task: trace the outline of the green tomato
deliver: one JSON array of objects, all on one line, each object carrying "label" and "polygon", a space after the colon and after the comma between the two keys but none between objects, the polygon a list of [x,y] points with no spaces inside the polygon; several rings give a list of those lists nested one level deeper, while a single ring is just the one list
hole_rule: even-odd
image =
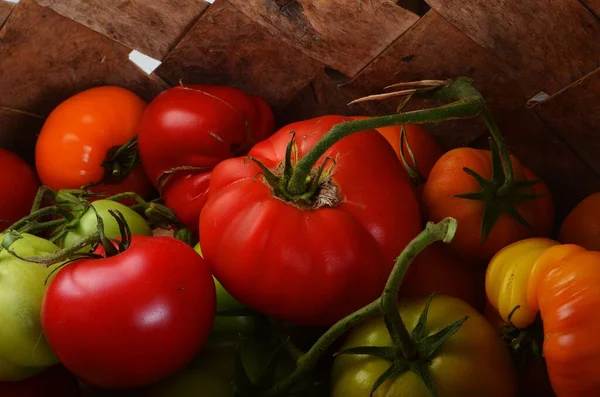
[{"label": "green tomato", "polygon": [[[130,208],[116,201],[108,200],[98,200],[91,203],[103,221],[105,235],[109,238],[117,238],[121,236],[118,224],[116,220],[109,212],[109,210],[117,210],[122,213],[133,235],[152,235],[152,230],[149,225],[142,216]],[[88,209],[81,217],[74,228],[69,229],[62,241],[62,246],[69,247],[92,234],[98,230],[98,226],[96,214],[92,209]]]},{"label": "green tomato", "polygon": [[[57,265],[48,268],[18,259],[3,249],[0,254],[0,381],[19,381],[30,377],[55,364],[59,361],[46,340],[43,334],[40,316],[42,301],[46,289],[45,282],[50,273]],[[59,250],[57,246],[49,241],[30,234],[22,234],[22,238],[14,242],[9,248],[21,257],[26,257],[44,255]],[[4,240],[5,235],[0,233],[0,241]]]},{"label": "green tomato", "polygon": [[[429,367],[439,396],[472,396],[511,397],[517,395],[516,374],[509,352],[496,331],[484,317],[468,304],[456,298],[440,295],[433,298],[428,314],[424,335],[431,335],[466,315],[470,316],[462,326],[446,343],[442,345],[431,360],[424,363]],[[372,387],[382,374],[390,368],[391,362],[383,358],[370,355],[342,354],[336,356],[333,365],[331,379],[331,397],[431,397],[430,393],[422,379],[414,372],[409,370],[387,380],[371,395]],[[363,346],[391,347],[393,342],[382,317],[378,315],[350,331],[340,350]],[[426,298],[404,300],[399,306],[400,313],[409,333],[413,330],[426,303]]]}]

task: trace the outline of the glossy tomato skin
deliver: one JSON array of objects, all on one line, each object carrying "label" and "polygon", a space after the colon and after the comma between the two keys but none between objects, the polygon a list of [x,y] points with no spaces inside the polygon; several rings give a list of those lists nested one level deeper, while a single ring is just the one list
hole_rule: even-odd
[{"label": "glossy tomato skin", "polygon": [[189,85],[174,87],[158,95],[148,106],[143,117],[138,138],[141,160],[146,172],[163,197],[167,206],[173,209],[180,219],[192,230],[197,230],[199,213],[205,203],[210,172],[216,164],[225,159],[244,154],[250,146],[272,134],[274,129],[274,118],[270,107],[260,98],[248,95],[234,87],[211,85]]},{"label": "glossy tomato skin", "polygon": [[538,258],[536,265],[542,269],[530,279],[529,286],[532,291],[531,297],[539,307],[541,317],[543,322],[544,336],[543,351],[551,384],[558,397],[568,397],[593,396],[600,394],[600,379],[597,375],[600,370],[600,344],[598,340],[600,329],[600,322],[595,313],[600,302],[600,294],[598,286],[600,282],[600,252],[587,250],[577,245],[566,244],[551,247]]},{"label": "glossy tomato skin", "polygon": [[[508,351],[488,321],[472,307],[459,299],[441,295],[433,297],[426,326],[426,335],[435,332],[467,315],[471,316],[462,326],[440,349],[437,355],[429,365],[438,393],[440,397],[486,396],[493,397],[509,397],[517,395],[516,374]],[[390,367],[390,362],[382,358],[370,356],[348,355],[337,355],[332,370],[331,397],[369,397],[374,383]],[[391,338],[382,318],[376,317],[351,330],[340,350],[361,346],[391,346]],[[431,395],[421,378],[409,370],[403,374],[387,381],[378,388],[372,397],[430,397]],[[399,304],[400,314],[410,333],[424,307],[426,298],[404,300]]]},{"label": "glossy tomato skin", "polygon": [[[215,168],[211,177],[208,200],[200,216],[200,242],[205,257],[212,267],[215,276],[234,297],[246,306],[297,325],[328,325],[375,299],[381,292],[396,257],[421,228],[418,204],[409,180],[392,148],[380,134],[372,130],[353,134],[336,143],[325,155],[337,159],[332,176],[332,183],[339,188],[340,203],[332,207],[304,209],[274,197],[270,187],[259,177],[260,169],[253,162],[238,158],[223,161]],[[248,154],[274,170],[282,161],[291,136],[290,131],[295,131],[299,158],[303,156],[317,141],[336,124],[351,119],[341,116],[326,116],[288,125],[266,140],[256,145]]]},{"label": "glossy tomato skin", "polygon": [[89,236],[98,231],[98,225],[96,211],[102,220],[106,237],[111,238],[117,238],[121,236],[120,230],[117,220],[111,215],[109,211],[119,211],[123,216],[132,234],[151,236],[152,230],[149,225],[142,216],[130,208],[116,201],[108,200],[97,200],[91,203],[95,210],[89,209],[84,213],[74,227],[68,231],[62,240],[62,247],[71,247],[80,240]]},{"label": "glossy tomato skin", "polygon": [[213,322],[215,309],[215,289],[209,267],[193,249],[179,240],[169,237],[134,236],[130,248],[119,254],[108,258],[76,261],[62,269],[52,280],[44,297],[41,317],[44,330],[51,345],[64,365],[88,384],[105,389],[125,389],[143,386],[156,382],[176,372],[188,364],[207,339]]},{"label": "glossy tomato skin", "polygon": [[82,393],[77,378],[61,365],[55,365],[32,377],[18,382],[0,382],[0,396],[6,397],[81,397]]},{"label": "glossy tomato skin", "polygon": [[[488,261],[501,249],[514,242],[530,237],[548,237],[552,231],[554,218],[554,209],[552,197],[546,184],[541,182],[530,189],[522,189],[523,194],[540,194],[540,197],[517,204],[516,208],[533,229],[528,228],[507,214],[501,214],[485,242],[481,244],[481,227],[484,205],[481,201],[458,198],[457,195],[479,192],[481,188],[474,178],[463,170],[468,167],[489,181],[492,175],[491,156],[490,151],[470,148],[458,148],[446,152],[435,164],[423,189],[422,199],[424,212],[427,220],[437,222],[446,217],[452,217],[458,220],[459,227],[451,245],[454,251],[466,258]],[[533,172],[523,166],[515,157],[511,156],[516,181],[538,179]]]},{"label": "glossy tomato skin", "polygon": [[[36,168],[43,184],[54,190],[67,189],[79,189],[85,185],[103,180],[105,169],[100,165],[106,158],[109,151],[124,144],[137,135],[139,124],[146,105],[145,101],[127,89],[114,86],[99,86],[78,93],[58,105],[47,118],[36,142],[35,155]],[[126,192],[135,192],[146,198],[153,188],[139,164],[131,174],[122,181],[112,184],[102,184],[89,190],[111,194]]]},{"label": "glossy tomato skin", "polygon": [[[41,306],[46,287],[44,283],[56,266],[47,268],[34,263],[24,261],[13,256],[6,250],[1,250],[0,255],[0,320],[0,382],[24,380],[58,363],[58,359],[43,334],[40,319]],[[22,257],[45,255],[56,252],[59,248],[49,241],[33,235],[25,233],[9,247],[17,254]],[[4,241],[5,235],[0,234],[0,242]]]},{"label": "glossy tomato skin", "polygon": [[0,148],[0,168],[2,171],[2,176],[0,179],[0,233],[8,227],[22,218],[28,215],[30,211],[40,184],[34,169],[19,156],[5,149]]}]

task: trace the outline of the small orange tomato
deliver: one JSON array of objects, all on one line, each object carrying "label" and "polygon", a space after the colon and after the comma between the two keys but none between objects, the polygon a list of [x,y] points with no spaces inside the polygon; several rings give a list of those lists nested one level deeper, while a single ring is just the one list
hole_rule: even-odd
[{"label": "small orange tomato", "polygon": [[53,190],[66,189],[79,189],[88,185],[97,185],[89,190],[97,192],[105,192],[110,195],[125,192],[134,192],[145,198],[151,191],[152,187],[140,164],[133,161],[137,155],[135,145],[115,158],[116,150],[131,140],[136,136],[139,123],[146,106],[145,101],[132,92],[124,88],[113,86],[99,86],[77,93],[60,104],[53,110],[45,122],[37,140],[35,150],[35,163],[41,182]]},{"label": "small orange tomato", "polygon": [[560,228],[559,235],[559,239],[562,243],[569,244],[577,244],[589,250],[593,250],[600,251],[600,192],[589,195],[576,205],[563,221]]}]

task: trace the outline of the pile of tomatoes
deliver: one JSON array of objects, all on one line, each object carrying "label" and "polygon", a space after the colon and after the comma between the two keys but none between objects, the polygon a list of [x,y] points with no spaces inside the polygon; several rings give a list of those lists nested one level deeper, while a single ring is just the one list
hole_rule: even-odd
[{"label": "pile of tomatoes", "polygon": [[[598,235],[600,195],[592,195],[579,204],[559,226],[555,224],[552,195],[543,182],[496,141],[488,151],[466,147],[445,151],[421,124],[404,124],[370,128],[373,118],[330,115],[304,120],[276,129],[274,114],[265,101],[231,86],[183,85],[166,90],[148,103],[126,89],[109,85],[82,91],[57,106],[45,122],[36,142],[34,167],[9,151],[0,148],[0,291],[0,395],[5,396],[318,396],[353,397],[374,396],[579,396],[600,394],[600,383],[595,376],[600,360],[593,307],[600,302],[600,245]],[[411,262],[401,281],[396,314],[384,311],[359,322],[356,316],[379,299],[400,259]],[[434,241],[414,251],[426,225],[453,218],[458,227],[450,242]],[[400,331],[387,320],[398,315],[403,324]],[[358,354],[336,354],[349,348]]]}]

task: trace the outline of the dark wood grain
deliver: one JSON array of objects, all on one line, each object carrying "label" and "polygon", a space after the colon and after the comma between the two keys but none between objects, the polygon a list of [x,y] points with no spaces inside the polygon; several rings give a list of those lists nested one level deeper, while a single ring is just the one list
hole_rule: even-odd
[{"label": "dark wood grain", "polygon": [[116,85],[129,89],[147,101],[151,101],[154,97],[164,90],[171,86],[154,74],[149,75],[132,62],[126,59],[108,75],[103,83],[107,84]]},{"label": "dark wood grain", "polygon": [[124,62],[128,62],[129,49],[45,7],[41,7],[32,0],[21,0],[4,26],[0,34],[0,106],[27,111],[42,115],[46,115],[63,100],[81,90],[105,83],[109,75]]},{"label": "dark wood grain", "polygon": [[296,47],[327,65],[351,77],[357,73],[419,19],[417,15],[401,7],[391,0],[350,1],[346,0],[288,0],[281,2],[274,0],[229,0],[249,17],[282,39],[289,45]]},{"label": "dark wood grain", "polygon": [[12,11],[15,5],[14,3],[11,3],[0,0],[0,29]]},{"label": "dark wood grain", "polygon": [[[472,0],[427,0],[432,7],[476,42],[527,75],[523,78],[536,82],[537,86],[529,91],[530,97],[541,91],[552,94],[596,69],[600,64],[600,23],[578,0],[506,1]],[[467,57],[464,61],[469,62],[475,57]]]},{"label": "dark wood grain", "polygon": [[598,18],[600,18],[600,0],[579,0]]},{"label": "dark wood grain", "polygon": [[0,147],[7,149],[19,155],[26,160],[29,164],[34,165],[34,150],[36,137],[40,130],[44,121],[44,118],[34,116],[12,109],[4,108],[0,107]]},{"label": "dark wood grain", "polygon": [[[593,73],[541,103],[534,108],[537,112],[552,128],[560,133],[564,139],[596,172],[600,174],[600,68]],[[573,175],[576,179],[578,176]]]},{"label": "dark wood grain", "polygon": [[[521,90],[524,84],[514,80],[516,71],[462,33],[439,14],[430,10],[411,30],[397,40],[374,62],[342,88],[355,98],[366,95],[380,93],[385,86],[395,83],[429,79],[443,79],[466,75],[474,80],[477,88],[487,101],[490,108],[497,117],[503,112],[523,106],[527,99]],[[454,121],[428,127],[444,147],[449,148],[465,145],[486,131],[484,124],[478,121]],[[373,102],[363,105],[372,115],[380,115],[395,112],[399,101],[395,100],[388,100],[381,102]],[[414,106],[432,106],[427,102],[414,102]],[[410,104],[405,110],[411,109]]]},{"label": "dark wood grain", "polygon": [[155,73],[168,83],[175,86],[181,79],[185,84],[198,83],[231,84],[247,92],[261,96],[274,106],[284,106],[315,77],[323,69],[322,65],[280,39],[246,16],[226,0],[217,0],[202,16],[186,36],[157,69]]},{"label": "dark wood grain", "polygon": [[[524,165],[532,170],[543,180],[547,183],[553,194],[555,200],[557,223],[582,199],[593,192],[600,191],[600,177],[593,170],[563,139],[554,129],[549,126],[533,111],[526,109],[521,109],[505,114],[503,118],[497,120],[501,131],[511,151]],[[471,146],[483,148],[488,148],[487,136],[481,138]]]},{"label": "dark wood grain", "polygon": [[41,5],[50,7],[55,11],[129,47],[157,59],[161,60],[177,43],[210,4],[203,0],[164,0],[158,1],[136,0],[104,0],[100,1],[78,0],[35,0]]}]

